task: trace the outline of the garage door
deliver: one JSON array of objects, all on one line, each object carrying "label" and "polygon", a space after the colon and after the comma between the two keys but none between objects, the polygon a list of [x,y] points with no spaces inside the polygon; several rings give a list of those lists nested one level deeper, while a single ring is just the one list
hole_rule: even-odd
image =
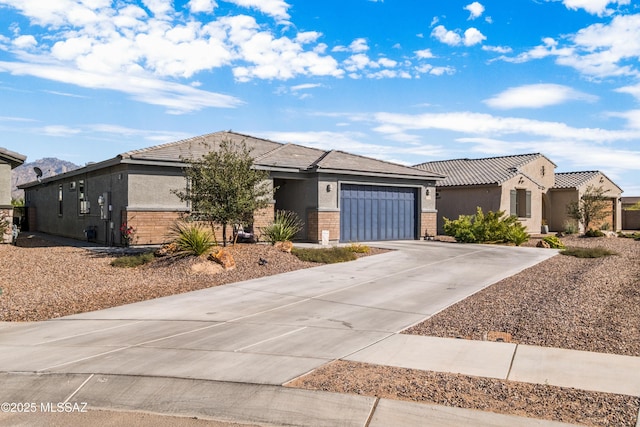
[{"label": "garage door", "polygon": [[342,242],[359,242],[366,241],[416,239],[417,234],[417,189],[413,188],[380,186],[348,184],[342,184],[340,192],[340,234]]}]

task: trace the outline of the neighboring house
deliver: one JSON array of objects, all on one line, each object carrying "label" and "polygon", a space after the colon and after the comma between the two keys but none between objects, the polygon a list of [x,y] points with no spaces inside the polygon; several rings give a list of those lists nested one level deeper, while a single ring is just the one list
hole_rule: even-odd
[{"label": "neighboring house", "polygon": [[[549,226],[552,230],[564,230],[566,223],[574,221],[568,217],[566,208],[570,203],[579,202],[580,199],[590,187],[596,188],[601,187],[605,190],[605,195],[607,199],[606,218],[596,223],[590,224],[590,228],[596,229],[600,228],[618,231],[622,230],[622,206],[621,199],[622,189],[601,172],[597,171],[581,171],[577,172],[557,173],[554,187],[550,191],[551,205],[558,208],[550,211],[548,216]],[[580,225],[580,231],[585,232]]]},{"label": "neighboring house", "polygon": [[507,214],[515,214],[530,233],[539,233],[547,202],[546,195],[548,191],[555,184],[554,171],[556,165],[542,154],[531,154],[475,159],[462,159],[428,162],[415,167],[447,176],[437,185],[438,221],[438,233],[443,234],[444,218],[456,219],[461,215],[474,215],[478,206],[485,212],[492,211],[503,211]]},{"label": "neighboring house", "polygon": [[189,165],[184,159],[197,158],[218,147],[221,141],[245,142],[254,160],[254,167],[269,171],[270,181],[276,190],[273,202],[268,208],[254,214],[254,230],[259,236],[261,228],[273,220],[275,210],[294,211],[306,225],[297,238],[311,242],[330,241],[359,241],[417,239],[429,233],[434,235],[436,223],[435,184],[442,176],[426,171],[334,150],[326,151],[293,144],[284,144],[231,132],[218,132],[176,142],[123,153],[111,159],[23,186],[31,229],[79,239],[87,237],[106,244],[123,244],[119,228],[125,223],[136,230],[134,243],[141,244],[163,243],[170,225],[182,215],[189,212],[189,206],[175,195],[173,191],[185,189],[187,183],[182,170]]},{"label": "neighboring house", "polygon": [[[0,217],[7,218],[11,223],[13,220],[13,207],[11,203],[11,191],[12,187],[11,176],[11,170],[23,164],[27,157],[17,153],[0,147]],[[11,241],[12,237],[10,227],[4,235],[0,235],[0,243],[6,243]]]},{"label": "neighboring house", "polygon": [[[461,215],[474,215],[478,206],[485,211],[503,211],[508,214],[517,216],[529,233],[540,233],[542,224],[548,224],[550,231],[563,231],[565,226],[567,205],[580,197],[589,184],[601,185],[610,190],[609,195],[613,203],[619,200],[621,190],[600,172],[583,172],[572,174],[555,174],[556,164],[540,153],[517,155],[475,159],[462,159],[428,162],[414,167],[446,176],[444,180],[438,182],[437,191],[438,217],[438,233],[443,233],[444,218],[456,219]],[[610,225],[619,229],[619,210],[614,209]]]}]

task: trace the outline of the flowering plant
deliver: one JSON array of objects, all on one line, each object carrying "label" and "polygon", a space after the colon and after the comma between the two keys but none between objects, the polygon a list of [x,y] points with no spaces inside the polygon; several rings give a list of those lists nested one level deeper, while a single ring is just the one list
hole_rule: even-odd
[{"label": "flowering plant", "polygon": [[128,226],[126,222],[121,225],[120,230],[122,240],[125,246],[129,246],[133,240],[135,236],[136,231],[134,227],[129,225]]}]

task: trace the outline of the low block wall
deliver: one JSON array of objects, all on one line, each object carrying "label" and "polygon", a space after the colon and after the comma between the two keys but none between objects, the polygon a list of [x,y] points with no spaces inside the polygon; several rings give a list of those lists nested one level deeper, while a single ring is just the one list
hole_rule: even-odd
[{"label": "low block wall", "polygon": [[622,230],[640,230],[640,211],[622,210]]}]

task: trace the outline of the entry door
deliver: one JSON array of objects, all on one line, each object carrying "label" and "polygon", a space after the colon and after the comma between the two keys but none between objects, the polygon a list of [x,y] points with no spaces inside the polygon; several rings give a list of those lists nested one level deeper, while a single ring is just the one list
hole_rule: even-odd
[{"label": "entry door", "polygon": [[340,195],[340,240],[344,242],[356,242],[386,240],[414,240],[417,235],[417,188],[348,184],[342,184]]}]

